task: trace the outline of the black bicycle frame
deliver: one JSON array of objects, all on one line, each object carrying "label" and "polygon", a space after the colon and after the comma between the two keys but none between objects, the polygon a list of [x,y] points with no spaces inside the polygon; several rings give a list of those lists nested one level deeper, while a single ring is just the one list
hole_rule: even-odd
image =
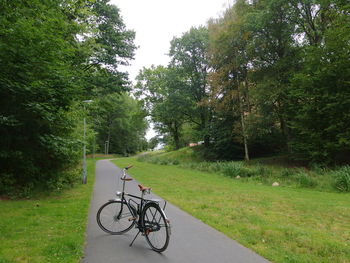
[{"label": "black bicycle frame", "polygon": [[[125,192],[125,185],[126,181],[124,179],[123,182],[123,188],[121,194],[121,203],[124,204],[125,203],[130,211],[131,211],[133,217],[135,218],[139,216],[138,220],[136,223],[138,228],[142,233],[144,229],[141,229],[142,224],[141,223],[141,214],[144,207],[146,203],[152,202],[157,203],[155,204],[159,205],[156,201],[144,198],[145,192],[142,191],[141,197],[126,193]],[[127,196],[141,200],[140,204],[139,204],[135,201],[132,199],[126,200],[125,196]],[[117,217],[119,219],[120,219],[123,211],[123,204]],[[135,209],[131,206],[130,201],[131,200],[136,203],[137,207]],[[163,209],[164,210],[166,206],[167,203],[166,200]],[[125,169],[124,172],[123,178],[125,178]],[[134,213],[136,209],[136,214],[134,214]]]},{"label": "black bicycle frame", "polygon": [[[127,204],[126,205],[134,218],[135,217],[139,216],[138,222],[136,222],[139,229],[142,231],[142,229],[140,229],[141,225],[141,213],[145,204],[150,202],[154,202],[153,200],[145,199],[144,199],[142,194],[142,197],[141,197],[130,194],[129,194],[122,192],[121,200],[122,204]],[[138,204],[137,202],[132,199],[127,200],[125,197],[126,196],[130,196],[128,197],[135,198],[140,200],[142,201]],[[121,208],[121,209],[117,217],[119,219],[120,219],[123,211],[123,205],[122,205]],[[130,200],[134,201],[137,205],[137,207],[133,207],[130,203]],[[136,214],[133,213],[136,211]]]}]

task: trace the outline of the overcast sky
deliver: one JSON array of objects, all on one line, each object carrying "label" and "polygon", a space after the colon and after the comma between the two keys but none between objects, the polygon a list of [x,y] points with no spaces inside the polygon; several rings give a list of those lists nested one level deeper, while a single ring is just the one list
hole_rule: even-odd
[{"label": "overcast sky", "polygon": [[[174,36],[179,37],[184,33],[194,26],[206,25],[206,23],[210,18],[219,16],[233,0],[111,0],[110,3],[115,4],[120,10],[126,27],[135,31],[136,35],[135,43],[139,47],[136,52],[135,60],[131,61],[131,65],[127,67],[125,71],[129,72],[130,80],[134,81],[139,71],[144,67],[150,67],[152,64],[157,65],[167,65],[169,58],[166,54],[169,52],[170,42]],[[146,136],[148,140],[155,135],[154,131],[150,129]]]},{"label": "overcast sky", "polygon": [[110,3],[114,4],[120,8],[122,17],[127,28],[135,31],[136,35],[135,44],[139,47],[136,52],[135,60],[131,61],[131,66],[127,67],[131,80],[134,80],[140,69],[153,65],[167,65],[169,59],[166,54],[169,52],[170,42],[174,36],[179,37],[193,26],[205,25],[209,18],[218,16],[232,0],[139,0],[111,0]]}]

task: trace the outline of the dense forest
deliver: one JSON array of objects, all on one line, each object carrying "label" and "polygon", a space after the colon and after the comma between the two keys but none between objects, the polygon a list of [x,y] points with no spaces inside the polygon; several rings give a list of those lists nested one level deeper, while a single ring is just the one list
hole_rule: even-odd
[{"label": "dense forest", "polygon": [[150,114],[163,141],[173,149],[177,149],[191,142],[199,142],[204,145],[207,158],[232,160],[277,154],[285,154],[290,158],[305,163],[319,163],[329,165],[339,164],[350,161],[350,6],[348,1],[300,0],[255,0],[251,1],[237,0],[234,5],[228,8],[219,18],[210,20],[207,25],[191,29],[179,37],[174,37],[169,51],[170,63],[166,66],[153,66],[142,70],[138,76],[138,82],[135,88]]},{"label": "dense forest", "polygon": [[[124,153],[136,152],[144,147],[144,136],[147,124],[144,111],[139,103],[129,95],[130,85],[127,74],[119,70],[120,65],[127,65],[134,56],[135,47],[134,42],[135,32],[126,29],[118,8],[109,4],[107,0],[0,0],[0,7],[0,184],[0,194],[12,193],[17,191],[27,192],[38,186],[46,189],[72,183],[79,178],[79,169],[82,156],[84,143],[89,143],[89,150],[103,151],[107,141],[109,152]],[[84,117],[88,128],[85,142],[84,138]]]}]

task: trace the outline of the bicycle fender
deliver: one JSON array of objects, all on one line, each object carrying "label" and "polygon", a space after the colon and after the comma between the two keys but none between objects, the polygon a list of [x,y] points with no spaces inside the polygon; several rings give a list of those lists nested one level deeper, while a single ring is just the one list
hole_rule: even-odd
[{"label": "bicycle fender", "polygon": [[109,202],[114,201],[121,201],[121,199],[117,198],[113,198],[115,199],[110,199],[108,200]]},{"label": "bicycle fender", "polygon": [[168,230],[169,236],[171,235],[172,227],[170,223],[170,220],[169,219],[166,215],[164,211],[159,205],[158,203],[158,207],[160,208],[162,214],[167,222],[168,226]]}]

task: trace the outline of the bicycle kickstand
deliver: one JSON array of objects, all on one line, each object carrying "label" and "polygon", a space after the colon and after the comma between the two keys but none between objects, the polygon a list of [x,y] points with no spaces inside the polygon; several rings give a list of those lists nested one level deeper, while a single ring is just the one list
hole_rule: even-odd
[{"label": "bicycle kickstand", "polygon": [[131,247],[136,239],[140,233],[141,232],[140,229],[134,238],[129,246]]}]

